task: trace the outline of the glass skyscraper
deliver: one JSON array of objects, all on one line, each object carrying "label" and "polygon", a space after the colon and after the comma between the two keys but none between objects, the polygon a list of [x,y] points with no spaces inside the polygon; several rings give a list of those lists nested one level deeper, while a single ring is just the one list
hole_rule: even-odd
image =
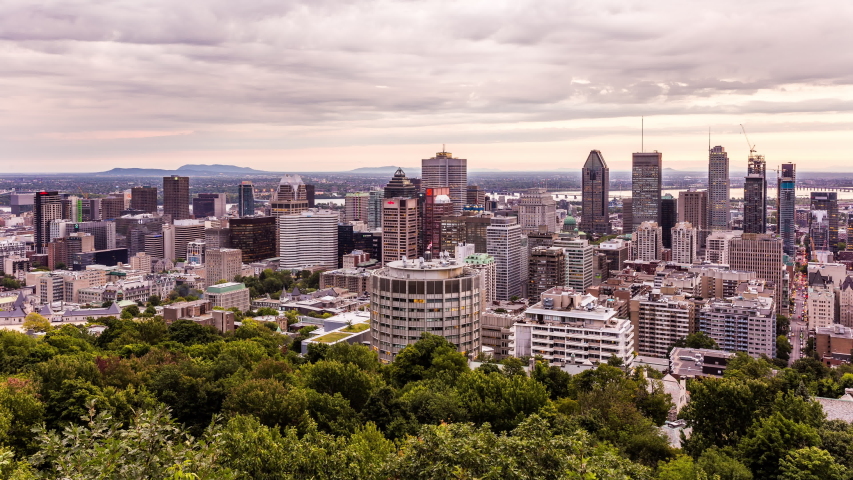
[{"label": "glass skyscraper", "polygon": [[255,214],[254,195],[254,189],[251,181],[244,181],[239,185],[238,196],[238,215],[241,217],[251,216]]},{"label": "glass skyscraper", "polygon": [[743,228],[744,233],[755,233],[764,234],[766,231],[766,216],[767,206],[766,197],[767,193],[766,174],[766,165],[764,156],[760,155],[750,155],[748,162],[748,170],[744,185],[744,205]]},{"label": "glass skyscraper", "polygon": [[632,222],[631,231],[644,222],[648,221],[658,223],[660,219],[661,193],[662,187],[662,154],[658,152],[650,153],[634,153],[632,160]]},{"label": "glass skyscraper", "polygon": [[795,238],[796,234],[795,225],[795,206],[796,196],[795,192],[796,176],[796,167],[794,163],[782,164],[781,171],[778,180],[778,186],[777,190],[778,200],[777,210],[778,226],[778,232],[783,240],[783,251],[788,255],[794,255],[795,251]]},{"label": "glass skyscraper", "polygon": [[722,146],[714,146],[709,152],[708,187],[708,225],[710,230],[727,230],[730,207],[729,159],[727,154]]},{"label": "glass skyscraper", "polygon": [[580,229],[585,232],[606,235],[611,233],[611,227],[609,219],[609,169],[599,150],[591,150],[582,170],[582,205]]}]

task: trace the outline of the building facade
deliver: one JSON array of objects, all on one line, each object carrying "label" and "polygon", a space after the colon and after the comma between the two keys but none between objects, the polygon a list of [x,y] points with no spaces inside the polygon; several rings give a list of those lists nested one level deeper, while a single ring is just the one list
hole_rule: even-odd
[{"label": "building facade", "polygon": [[[707,197],[707,227],[711,230],[727,230],[730,210],[730,197],[729,162],[727,154],[722,146],[714,146],[709,152],[708,186]],[[693,224],[698,229],[704,229],[705,225]],[[696,219],[686,220],[681,219],[678,221],[692,221]]]},{"label": "building facade", "polygon": [[244,217],[256,215],[255,214],[254,189],[252,181],[242,181],[238,188],[238,217]]},{"label": "building facade", "polygon": [[632,245],[635,250],[634,259],[643,261],[660,260],[662,248],[662,230],[657,222],[644,222],[637,227],[632,237]]},{"label": "building facade", "polygon": [[403,257],[413,259],[418,257],[419,221],[418,199],[414,198],[404,198],[396,197],[384,199],[382,219],[383,223],[382,236],[382,254],[383,264],[393,261],[399,260]]},{"label": "building facade", "polygon": [[783,241],[783,250],[787,255],[792,256],[795,254],[795,244],[796,230],[795,217],[796,195],[796,165],[792,163],[782,164],[781,172],[778,178],[777,193],[777,205],[778,233],[781,237]]},{"label": "building facade", "polygon": [[767,200],[766,164],[763,156],[751,154],[748,161],[748,172],[744,182],[744,205],[743,228],[744,233],[751,233],[762,234],[766,233]]},{"label": "building facade", "polygon": [[518,220],[522,228],[523,234],[535,233],[540,231],[540,226],[544,226],[547,232],[557,232],[556,203],[552,195],[543,188],[531,188],[521,194],[518,206]]},{"label": "building facade", "polygon": [[130,207],[131,209],[147,213],[157,213],[157,198],[158,192],[156,187],[148,186],[144,186],[140,187],[131,187],[131,198]]},{"label": "building facade", "polygon": [[454,206],[454,214],[460,214],[467,201],[467,159],[454,158],[450,152],[443,151],[436,153],[435,157],[422,160],[422,175],[421,189],[446,187],[450,189],[450,198]]},{"label": "building facade", "polygon": [[320,266],[332,269],[337,268],[338,262],[338,229],[339,215],[335,212],[312,209],[296,214],[278,216],[280,268],[285,269],[302,269],[308,266]]},{"label": "building facade", "polygon": [[523,292],[522,283],[526,280],[522,276],[521,263],[526,261],[521,242],[522,234],[521,227],[513,217],[494,217],[487,229],[487,253],[495,258],[496,266],[496,284],[495,295],[498,300],[507,300],[514,296],[521,297]]},{"label": "building facade", "polygon": [[660,217],[662,182],[662,154],[658,152],[651,153],[634,153],[632,159],[632,231],[644,222],[660,222]]},{"label": "building facade", "polygon": [[276,217],[251,217],[229,220],[229,247],[241,250],[243,263],[252,263],[277,256],[276,246],[277,230]]},{"label": "building facade", "polygon": [[609,217],[609,169],[600,150],[591,150],[582,170],[582,200],[580,229],[585,232],[601,235],[607,235],[611,233],[611,227]]},{"label": "building facade", "polygon": [[688,222],[681,222],[671,229],[672,247],[672,261],[678,263],[692,264],[696,261],[697,239],[697,233],[693,225]]},{"label": "building facade", "polygon": [[163,211],[164,215],[170,215],[173,221],[191,218],[189,204],[190,206],[189,177],[173,176],[163,177]]},{"label": "building facade", "polygon": [[276,191],[270,200],[270,211],[272,216],[279,217],[286,215],[297,215],[309,209],[309,202],[307,196],[307,189],[300,175],[291,174],[287,174],[282,177]]}]

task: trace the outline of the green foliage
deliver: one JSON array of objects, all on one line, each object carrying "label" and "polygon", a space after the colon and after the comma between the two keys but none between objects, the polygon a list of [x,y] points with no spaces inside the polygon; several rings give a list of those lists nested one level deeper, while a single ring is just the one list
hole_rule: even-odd
[{"label": "green foliage", "polygon": [[3,275],[2,279],[0,279],[0,286],[1,286],[8,290],[15,290],[19,289],[24,285],[14,277],[7,275]]},{"label": "green foliage", "polygon": [[391,379],[399,386],[412,382],[435,377],[445,374],[455,377],[468,370],[467,362],[464,356],[456,351],[456,347],[442,337],[423,332],[420,341],[406,347],[398,354],[389,371]]},{"label": "green foliage", "polygon": [[699,331],[688,335],[684,338],[676,342],[674,346],[676,347],[700,349],[719,349],[719,347],[715,340],[709,336],[704,332]]}]

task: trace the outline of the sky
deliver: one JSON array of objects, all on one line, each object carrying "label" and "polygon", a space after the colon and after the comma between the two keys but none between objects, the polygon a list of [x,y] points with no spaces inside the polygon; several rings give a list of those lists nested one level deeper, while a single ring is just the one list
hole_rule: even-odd
[{"label": "sky", "polygon": [[801,171],[853,171],[853,3],[848,0],[802,1],[613,1],[525,0],[405,1],[175,0],[61,1],[4,0],[0,5],[0,172],[85,172],[120,167],[174,168],[189,163],[220,163],[277,171],[341,171],[364,166],[415,166],[443,149],[468,160],[469,169],[540,170],[581,167],[590,149],[601,150],[611,169],[628,169],[632,151],[663,151],[664,166],[681,170],[706,169],[708,140],[727,149],[733,170],[744,170],[749,147],[740,125],[770,166],[793,160]]}]

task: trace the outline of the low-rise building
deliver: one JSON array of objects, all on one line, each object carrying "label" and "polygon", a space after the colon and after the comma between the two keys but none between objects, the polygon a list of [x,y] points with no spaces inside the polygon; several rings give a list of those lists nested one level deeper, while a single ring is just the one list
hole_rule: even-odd
[{"label": "low-rise building", "polygon": [[696,304],[678,291],[670,288],[653,289],[647,294],[641,294],[631,299],[629,306],[630,318],[633,325],[636,337],[635,345],[639,354],[661,358],[666,358],[670,347],[677,341],[696,331]]},{"label": "low-rise building", "polygon": [[743,295],[723,300],[713,300],[699,310],[699,329],[717,342],[721,350],[729,352],[745,352],[750,355],[757,357],[763,354],[771,358],[775,358],[776,348],[776,316],[772,296]]},{"label": "low-rise building", "polygon": [[670,371],[672,376],[677,379],[694,378],[708,376],[722,377],[729,360],[734,357],[735,353],[711,349],[673,348],[669,356],[670,364]]},{"label": "low-rise building", "polygon": [[846,327],[839,324],[823,327],[818,327],[815,332],[815,350],[817,354],[827,366],[843,362],[850,362],[853,349],[853,328]]},{"label": "low-rise building", "polygon": [[221,284],[210,286],[205,290],[205,296],[211,303],[213,307],[220,307],[226,310],[232,308],[236,308],[242,312],[249,310],[250,306],[250,291],[243,283],[229,282]]}]

